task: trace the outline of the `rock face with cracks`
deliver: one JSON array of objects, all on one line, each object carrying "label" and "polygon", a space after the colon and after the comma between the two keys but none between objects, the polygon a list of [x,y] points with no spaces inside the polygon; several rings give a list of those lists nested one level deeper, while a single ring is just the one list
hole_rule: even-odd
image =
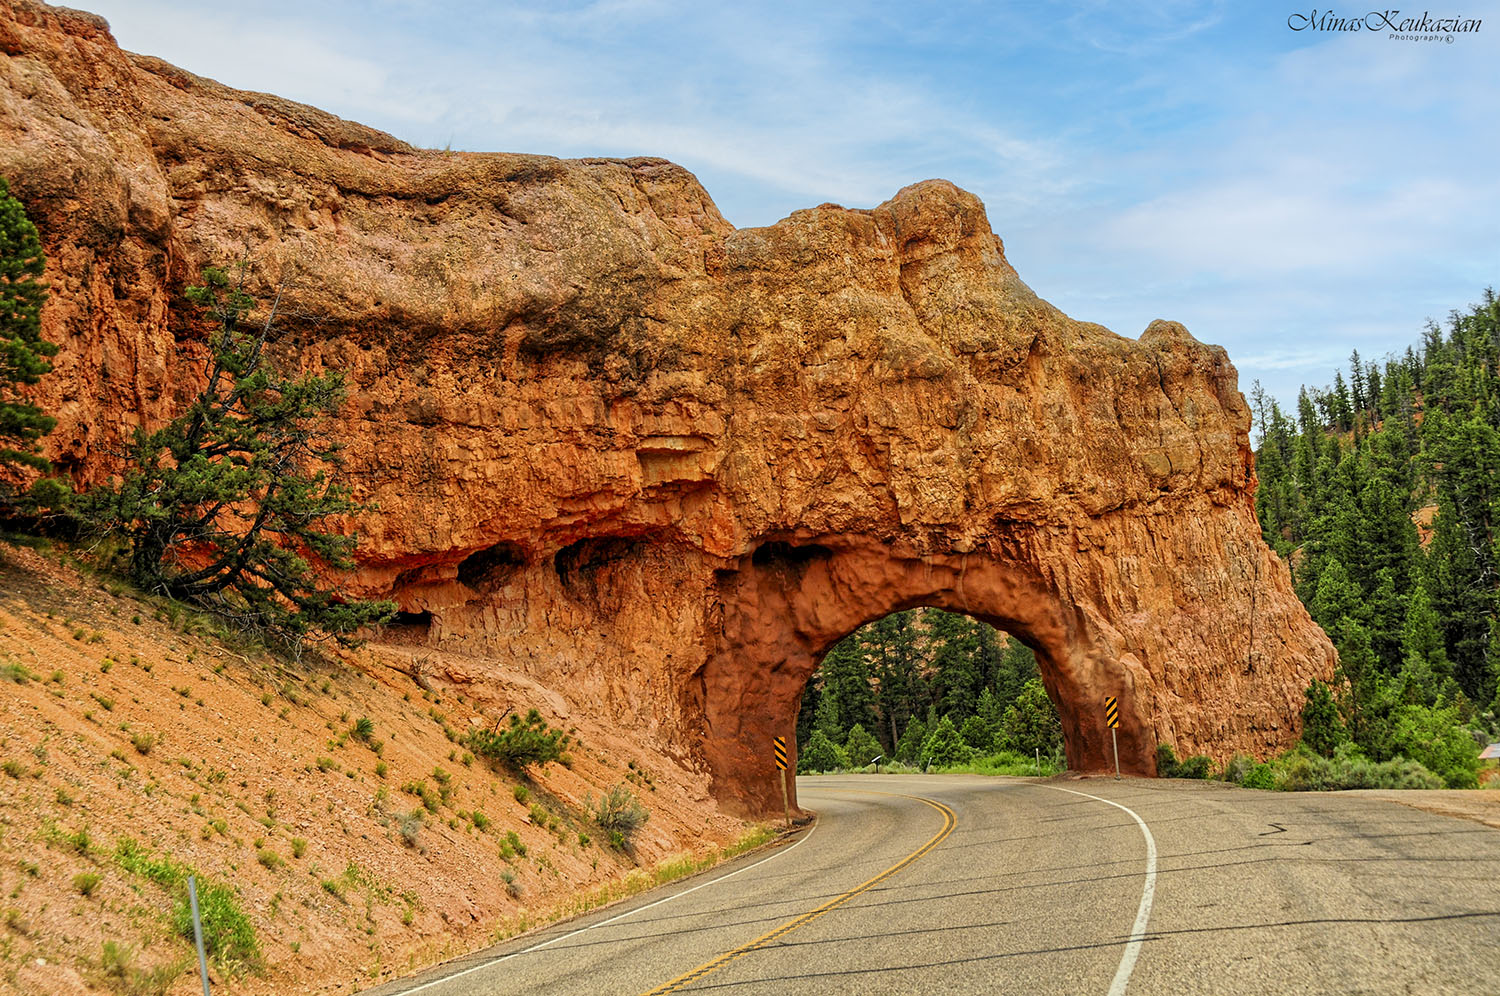
[{"label": "rock face with cracks", "polygon": [[1331,676],[1335,652],[1292,593],[1286,568],[1259,538],[1247,409],[1225,352],[1162,320],[1133,340],[1061,314],[1018,279],[977,198],[941,180],[912,185],[872,211],[821,205],[760,229],[734,229],[689,172],[662,159],[596,160],[426,151],[301,104],[229,88],[117,47],[101,18],[21,0],[0,0],[0,167],[42,231],[49,258],[45,332],[62,350],[36,396],[60,419],[47,454],[81,486],[107,477],[130,429],[169,417],[195,389],[204,334],[180,293],[204,265],[248,261],[252,291],[282,297],[281,362],[308,370],[343,369],[351,392],[336,424],[356,493],[379,507],[360,522],[360,565],[347,590],[395,599],[404,610],[390,637],[471,653],[476,673],[517,672],[654,743],[707,778],[722,805],[748,815],[780,810],[770,738],[792,733],[802,687],[827,647],[867,621],[918,604],[966,612],[1015,634],[1037,651],[1075,769],[1112,767],[1102,697],[1120,697],[1119,757],[1125,771],[1151,775],[1158,742],[1188,753],[1264,755],[1295,740],[1306,683]]}]

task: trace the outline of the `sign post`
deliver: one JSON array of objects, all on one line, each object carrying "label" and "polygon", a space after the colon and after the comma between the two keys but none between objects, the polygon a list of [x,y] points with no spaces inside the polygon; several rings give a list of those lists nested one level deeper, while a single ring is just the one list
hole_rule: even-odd
[{"label": "sign post", "polygon": [[1121,779],[1118,751],[1117,732],[1119,721],[1118,698],[1113,696],[1108,696],[1104,698],[1105,710],[1106,725],[1111,729],[1111,734],[1116,772],[1116,781]]},{"label": "sign post", "polygon": [[785,738],[778,737],[773,739],[773,748],[777,766],[779,770],[784,810],[784,815],[787,827],[791,827],[789,812],[788,791],[786,781],[787,759]]},{"label": "sign post", "polygon": [[195,876],[189,875],[188,880],[188,888],[190,904],[190,910],[204,996],[210,996],[210,988],[196,886]]}]

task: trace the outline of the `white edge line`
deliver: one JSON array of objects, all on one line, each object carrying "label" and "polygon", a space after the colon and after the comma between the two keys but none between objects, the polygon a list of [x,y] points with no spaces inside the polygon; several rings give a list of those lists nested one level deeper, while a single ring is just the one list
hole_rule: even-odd
[{"label": "white edge line", "polygon": [[745,867],[643,906],[638,907],[604,920],[514,952],[495,958],[417,986],[395,993],[391,996],[408,996],[449,982],[516,957],[533,952],[686,896],[701,889],[716,885],[793,851],[812,836],[818,824],[815,822],[805,835],[790,847],[780,850]]},{"label": "white edge line", "polygon": [[1138,910],[1129,940],[1108,992],[1108,996],[1123,996],[1136,963],[1144,938],[1153,902],[1157,865],[1157,851],[1154,838],[1144,820],[1130,808],[1111,800],[1058,786],[1042,784],[1042,787],[1050,788],[1091,799],[1120,809],[1132,817],[1142,832],[1146,845],[1147,856],[1144,885]]}]

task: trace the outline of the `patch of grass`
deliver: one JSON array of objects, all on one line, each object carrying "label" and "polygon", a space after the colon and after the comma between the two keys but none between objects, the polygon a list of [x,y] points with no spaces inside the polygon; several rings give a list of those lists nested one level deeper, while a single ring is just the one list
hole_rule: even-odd
[{"label": "patch of grass", "polygon": [[349,734],[355,739],[368,744],[373,736],[375,727],[373,722],[369,717],[363,716],[356,720],[349,730]]},{"label": "patch of grass", "polygon": [[517,879],[517,875],[514,869],[509,868],[505,868],[500,871],[500,878],[504,882],[507,893],[513,898],[519,898],[523,892],[523,888]]},{"label": "patch of grass", "polygon": [[18,663],[8,662],[0,665],[0,681],[4,681],[22,685],[36,679],[36,675]]},{"label": "patch of grass", "polygon": [[91,698],[102,708],[106,711],[112,711],[114,707],[114,700],[98,693],[91,693]]},{"label": "patch of grass", "polygon": [[257,862],[267,869],[274,871],[284,866],[284,860],[274,851],[267,848],[260,848],[256,853]]},{"label": "patch of grass", "polygon": [[142,755],[149,755],[158,742],[158,735],[152,732],[141,731],[132,734],[131,739],[132,744],[138,753]]},{"label": "patch of grass", "polygon": [[290,842],[292,854],[294,859],[300,859],[305,855],[307,847],[307,840],[299,837],[293,837]]},{"label": "patch of grass", "polygon": [[98,872],[87,871],[75,875],[72,881],[73,889],[86,898],[93,895],[102,880],[102,876]]},{"label": "patch of grass", "polygon": [[[205,949],[227,975],[236,975],[247,969],[258,970],[261,964],[261,952],[254,927],[240,907],[238,898],[230,886],[201,878],[198,882],[198,899]],[[178,935],[192,942],[194,936],[190,905],[184,887],[174,911],[173,923]]]},{"label": "patch of grass", "polygon": [[411,781],[402,786],[402,791],[420,799],[425,809],[429,812],[436,814],[443,800],[441,795],[430,788],[425,781]]},{"label": "patch of grass", "polygon": [[475,827],[482,832],[486,832],[491,825],[491,820],[481,811],[475,810],[470,813],[470,820]]},{"label": "patch of grass", "polygon": [[513,796],[518,803],[526,804],[530,794],[529,788],[524,785],[516,784],[512,791]]}]

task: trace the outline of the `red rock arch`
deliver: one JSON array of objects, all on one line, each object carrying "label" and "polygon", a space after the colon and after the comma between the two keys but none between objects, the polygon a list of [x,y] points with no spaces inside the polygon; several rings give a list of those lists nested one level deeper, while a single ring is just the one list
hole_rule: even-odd
[{"label": "red rock arch", "polygon": [[1291,592],[1287,569],[1260,540],[1246,406],[1227,356],[1172,322],[1154,321],[1137,340],[1064,315],[1020,281],[977,198],[942,180],[914,184],[869,211],[822,204],[764,228],[734,229],[688,171],[665,161],[429,152],[304,105],[232,89],[117,48],[101,18],[23,0],[0,0],[0,46],[26,74],[2,80],[11,113],[0,117],[0,169],[43,232],[51,287],[43,334],[62,348],[35,398],[60,420],[44,454],[81,486],[108,476],[133,427],[161,422],[192,395],[201,340],[180,291],[204,266],[253,257],[250,291],[267,300],[281,288],[285,363],[346,374],[351,397],[331,431],[346,442],[344,475],[380,512],[364,520],[354,594],[395,598],[408,642],[466,653],[468,674],[553,710],[594,713],[743,813],[779,810],[768,740],[791,727],[800,685],[830,642],[889,610],[925,603],[969,612],[1021,635],[1038,647],[1075,767],[1104,767],[1098,698],[1121,696],[1124,766],[1148,774],[1157,742],[1217,756],[1278,750],[1296,738],[1304,685],[1332,673],[1334,650]]}]

